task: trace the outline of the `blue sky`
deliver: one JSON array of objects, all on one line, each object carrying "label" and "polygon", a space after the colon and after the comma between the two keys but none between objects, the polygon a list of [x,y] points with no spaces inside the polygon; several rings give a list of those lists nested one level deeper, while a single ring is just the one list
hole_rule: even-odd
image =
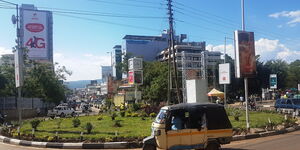
[{"label": "blue sky", "polygon": [[[166,17],[166,0],[7,0],[18,4],[33,4],[40,10],[48,10],[53,11],[54,53],[54,61],[66,66],[69,69],[73,71],[73,75],[67,79],[72,80],[93,79],[100,78],[100,65],[110,65],[110,56],[107,52],[112,50],[112,47],[117,44],[122,44],[122,39],[126,34],[137,35],[160,35],[161,31],[168,27],[168,23]],[[255,32],[256,48],[256,53],[261,55],[261,60],[266,60],[280,58],[289,62],[300,58],[300,0],[245,0],[245,16],[246,30]],[[207,41],[207,50],[223,51],[224,45],[224,37],[233,38],[233,30],[241,29],[241,15],[240,0],[174,0],[174,7],[175,29],[177,34],[188,34],[188,41]],[[14,45],[15,33],[15,28],[11,23],[10,19],[12,14],[16,14],[14,9],[3,9],[8,6],[0,2],[0,54],[10,53],[11,49]],[[98,12],[99,15],[85,15],[65,12],[69,10],[77,10],[94,12]],[[233,49],[232,42],[229,38],[227,48],[229,54],[233,56]]]}]

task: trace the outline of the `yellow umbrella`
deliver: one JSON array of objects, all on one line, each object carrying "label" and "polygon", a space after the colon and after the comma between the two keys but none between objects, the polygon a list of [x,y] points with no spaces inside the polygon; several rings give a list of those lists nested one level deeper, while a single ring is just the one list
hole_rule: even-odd
[{"label": "yellow umbrella", "polygon": [[206,95],[211,96],[216,96],[222,98],[224,98],[224,93],[214,88]]}]

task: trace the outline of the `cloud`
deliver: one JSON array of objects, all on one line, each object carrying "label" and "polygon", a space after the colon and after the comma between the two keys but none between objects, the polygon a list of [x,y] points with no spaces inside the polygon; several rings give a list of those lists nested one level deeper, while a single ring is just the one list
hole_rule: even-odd
[{"label": "cloud", "polygon": [[300,10],[295,10],[297,11],[285,11],[274,13],[269,15],[269,17],[274,18],[278,18],[282,17],[285,18],[289,18],[289,20],[286,24],[290,26],[290,27],[294,27],[295,26],[299,23],[300,23]]},{"label": "cloud", "polygon": [[[300,49],[298,50],[292,50],[287,47],[278,40],[272,40],[264,38],[260,38],[259,40],[255,41],[255,49],[256,55],[260,55],[260,60],[265,61],[273,59],[280,59],[284,60],[288,62],[291,62],[295,60],[300,58]],[[219,45],[213,46],[215,45],[208,44],[207,47],[208,50],[219,51],[224,52],[224,45]],[[235,55],[234,54],[234,49],[232,44],[230,44],[226,46],[227,54],[230,56],[234,59]]]},{"label": "cloud", "polygon": [[2,47],[0,47],[0,57],[4,54],[12,54],[12,50]]},{"label": "cloud", "polygon": [[101,77],[100,67],[103,66],[109,66],[110,64],[110,60],[111,60],[110,56],[104,56],[89,54],[78,55],[70,54],[58,53],[54,53],[54,62],[58,62],[60,66],[64,66],[69,70],[73,72],[73,74],[69,77],[67,77],[68,82],[69,81],[82,80],[87,80],[100,79]]}]

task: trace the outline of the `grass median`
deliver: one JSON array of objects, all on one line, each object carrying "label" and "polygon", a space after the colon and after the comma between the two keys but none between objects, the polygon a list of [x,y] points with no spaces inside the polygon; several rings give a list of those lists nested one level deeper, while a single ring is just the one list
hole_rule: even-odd
[{"label": "grass median", "polygon": [[[109,115],[102,115],[100,116],[88,116],[78,117],[81,123],[78,127],[73,127],[72,122],[73,118],[63,118],[51,119],[41,122],[37,128],[37,131],[35,131],[35,138],[42,141],[53,141],[53,140],[57,131],[60,139],[59,141],[79,141],[81,132],[84,132],[83,137],[84,140],[93,142],[96,141],[102,142],[119,141],[139,141],[145,137],[150,135],[151,131],[151,124],[154,118],[146,117],[123,117],[117,116],[113,121]],[[264,128],[269,121],[273,122],[275,125],[280,124],[284,122],[284,116],[276,113],[258,112],[250,112],[250,128]],[[237,122],[231,114],[229,117],[234,129],[245,129],[246,125],[245,117],[245,113],[242,111],[238,121]],[[32,128],[29,120],[24,122],[24,123],[21,129],[21,135],[30,136],[32,132]],[[94,126],[90,134],[86,134],[85,126],[89,122]],[[122,127],[115,127],[116,121],[120,123]],[[99,120],[98,118],[102,118]]]}]

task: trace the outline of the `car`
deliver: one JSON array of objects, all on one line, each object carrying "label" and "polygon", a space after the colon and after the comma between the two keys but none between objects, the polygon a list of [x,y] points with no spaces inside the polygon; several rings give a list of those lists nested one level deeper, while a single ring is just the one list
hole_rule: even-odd
[{"label": "car", "polygon": [[277,99],[274,106],[276,110],[276,111],[284,113],[295,113],[293,114],[297,116],[299,115],[300,107],[300,99],[294,98],[289,98],[287,99]]},{"label": "car", "polygon": [[61,105],[57,106],[51,110],[48,110],[48,112],[47,116],[48,116],[52,118],[54,118],[56,116],[64,117],[69,116],[76,116],[76,114],[73,108],[71,108],[67,106],[64,106]]},{"label": "car", "polygon": [[155,120],[152,124],[152,130],[151,135],[143,140],[143,150],[156,150],[157,148],[164,149],[196,149],[219,150],[221,144],[229,144],[232,139],[232,126],[224,108],[224,106],[217,104],[210,104],[188,103],[184,103],[180,104],[175,105],[162,107]]}]

